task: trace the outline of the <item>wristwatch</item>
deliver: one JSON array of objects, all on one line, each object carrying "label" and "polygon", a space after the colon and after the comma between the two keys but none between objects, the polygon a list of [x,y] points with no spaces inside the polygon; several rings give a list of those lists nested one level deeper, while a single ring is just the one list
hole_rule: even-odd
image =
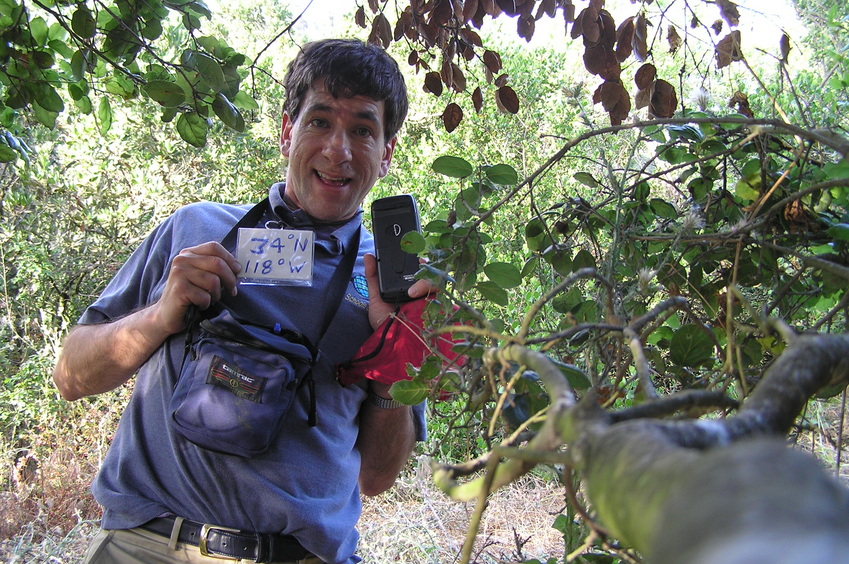
[{"label": "wristwatch", "polygon": [[369,403],[379,408],[384,409],[393,409],[406,406],[404,404],[393,399],[383,397],[375,393],[369,392],[368,397]]}]

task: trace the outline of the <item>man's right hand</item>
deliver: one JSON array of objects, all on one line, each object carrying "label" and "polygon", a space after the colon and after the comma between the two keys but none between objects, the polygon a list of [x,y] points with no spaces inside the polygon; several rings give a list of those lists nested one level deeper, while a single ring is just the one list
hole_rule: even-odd
[{"label": "man's right hand", "polygon": [[225,293],[232,296],[237,294],[237,275],[242,269],[235,257],[218,242],[207,242],[181,251],[172,261],[167,282],[161,298],[155,305],[164,330],[169,334],[176,333],[185,329],[186,312],[192,305],[203,311],[219,300]]},{"label": "man's right hand", "polygon": [[62,396],[70,400],[111,390],[127,381],[156,350],[172,335],[184,330],[187,310],[192,306],[205,309],[220,299],[224,293],[235,295],[237,291],[237,274],[241,268],[233,255],[217,242],[209,242],[182,250],[172,262],[163,295],[156,303],[111,322],[92,325],[77,325],[65,338],[63,349],[53,372],[53,378]]}]

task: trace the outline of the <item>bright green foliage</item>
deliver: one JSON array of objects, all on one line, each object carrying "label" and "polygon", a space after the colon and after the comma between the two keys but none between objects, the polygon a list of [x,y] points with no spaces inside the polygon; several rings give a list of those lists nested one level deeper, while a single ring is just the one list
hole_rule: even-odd
[{"label": "bright green foliage", "polygon": [[[187,145],[174,128],[160,122],[158,105],[141,103],[134,106],[106,105],[100,116],[60,114],[55,131],[37,127],[30,130],[26,141],[7,133],[5,146],[16,149],[0,170],[3,180],[0,192],[0,308],[2,312],[0,358],[0,429],[3,448],[20,448],[42,458],[89,424],[79,442],[98,441],[98,424],[104,432],[114,424],[128,393],[126,389],[73,404],[61,401],[49,377],[62,337],[87,305],[94,300],[137,244],[154,226],[181,205],[198,200],[214,200],[238,203],[256,201],[281,174],[275,127],[268,130],[258,121],[250,134],[239,133],[214,121],[205,147],[197,148]],[[101,134],[106,117],[112,126]],[[97,518],[93,512],[83,517]]]},{"label": "bright green foliage", "polygon": [[[512,306],[509,289],[527,295],[546,294],[530,323],[538,330],[536,342],[549,342],[552,350],[571,357],[583,349],[586,369],[602,384],[605,374],[618,374],[612,384],[623,386],[622,371],[605,352],[611,347],[606,329],[595,340],[586,337],[615,320],[632,321],[670,298],[686,297],[690,309],[645,336],[673,386],[691,382],[694,375],[709,381],[724,373],[754,377],[764,359],[776,353],[752,327],[762,326],[766,316],[780,315],[790,325],[808,326],[826,319],[835,330],[846,329],[841,313],[848,261],[845,223],[849,206],[845,193],[849,180],[847,165],[826,147],[810,144],[806,161],[795,157],[796,147],[780,131],[752,137],[738,116],[718,117],[695,111],[691,120],[663,127],[650,126],[629,142],[649,148],[638,168],[627,168],[615,177],[606,176],[603,167],[573,175],[580,184],[593,188],[595,194],[566,198],[546,185],[556,176],[552,168],[536,176],[534,185],[519,186],[533,192],[534,208],[525,211],[523,232],[498,229],[517,213],[510,199],[520,201],[523,190],[514,189],[506,199],[496,201],[491,197],[497,189],[483,172],[497,168],[481,167],[476,175],[472,164],[456,157],[439,157],[433,169],[448,176],[465,178],[456,189],[454,222],[433,221],[424,226],[431,252],[426,274],[447,285],[449,295],[467,310],[478,309],[470,319],[489,318],[492,306]],[[571,277],[586,278],[586,268],[608,280],[608,290],[591,283],[560,284]],[[736,351],[723,366],[721,349]],[[511,315],[524,316],[526,308],[510,308]]]},{"label": "bright green foliage", "polygon": [[[626,407],[641,402],[635,358],[622,330],[647,315],[652,321],[639,329],[640,345],[655,385],[665,392],[691,387],[724,389],[742,396],[784,345],[766,321],[778,319],[799,330],[846,331],[846,291],[849,266],[849,165],[840,151],[812,130],[846,123],[845,50],[833,49],[826,62],[836,69],[825,84],[817,68],[791,76],[777,63],[763,72],[760,84],[735,64],[721,74],[681,52],[665,63],[711,85],[719,103],[682,103],[676,120],[607,127],[607,114],[593,103],[583,66],[559,51],[500,46],[505,72],[522,102],[517,115],[500,112],[489,97],[479,112],[464,105],[465,120],[449,136],[438,119],[447,100],[411,87],[412,113],[400,136],[390,172],[369,197],[408,192],[416,196],[422,212],[423,234],[404,237],[405,249],[429,258],[421,273],[444,288],[427,312],[432,328],[454,333],[468,364],[446,370],[435,356],[393,389],[393,395],[411,404],[435,396],[430,425],[434,455],[453,462],[476,456],[516,432],[536,429],[549,397],[536,375],[513,365],[489,372],[481,361],[483,349],[510,341],[541,349],[553,359],[578,395],[593,387],[606,402]],[[7,444],[32,445],[48,425],[124,399],[123,393],[69,406],[57,399],[48,375],[62,336],[148,230],[182,204],[200,199],[253,202],[281,175],[277,151],[280,87],[270,76],[279,76],[288,54],[263,48],[288,22],[285,10],[274,1],[225,7],[233,29],[198,30],[209,14],[201,2],[41,4],[0,0],[0,98],[0,164],[0,259],[2,263],[0,424]],[[571,549],[578,547],[586,532],[570,515],[555,522]],[[754,122],[727,108],[726,101],[736,90],[747,91]],[[239,53],[251,53],[270,71],[251,74],[250,96],[244,86],[251,61]],[[477,60],[463,67],[470,81],[488,76]],[[582,555],[585,562],[616,562],[607,554]],[[798,130],[784,127],[777,107]],[[837,31],[845,24],[826,10]]]},{"label": "bright green foliage", "polygon": [[[243,112],[255,109],[257,104],[242,90],[242,77],[250,61],[220,38],[198,34],[201,22],[211,17],[211,13],[202,0],[138,2],[134,0],[119,0],[112,5],[95,2],[26,4],[15,0],[4,0],[0,5],[0,126],[11,131],[19,126],[22,112],[30,112],[45,127],[54,128],[58,115],[67,110],[62,91],[66,93],[78,111],[88,114],[96,107],[102,134],[112,126],[113,104],[145,96],[161,106],[163,121],[170,121],[179,114],[176,125],[180,135],[189,145],[204,146],[213,118],[238,132],[246,128]],[[179,21],[177,30],[171,25],[173,21]]]}]

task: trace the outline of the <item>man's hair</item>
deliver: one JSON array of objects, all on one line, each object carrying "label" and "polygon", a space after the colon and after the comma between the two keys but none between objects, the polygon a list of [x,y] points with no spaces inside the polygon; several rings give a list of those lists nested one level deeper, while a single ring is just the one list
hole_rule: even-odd
[{"label": "man's hair", "polygon": [[289,65],[284,80],[286,96],[283,108],[294,122],[299,115],[304,97],[316,80],[323,79],[326,91],[336,98],[346,98],[361,95],[384,103],[385,139],[389,140],[397,134],[406,116],[408,108],[407,92],[404,79],[396,61],[378,46],[356,40],[338,39],[330,39],[306,43]]}]

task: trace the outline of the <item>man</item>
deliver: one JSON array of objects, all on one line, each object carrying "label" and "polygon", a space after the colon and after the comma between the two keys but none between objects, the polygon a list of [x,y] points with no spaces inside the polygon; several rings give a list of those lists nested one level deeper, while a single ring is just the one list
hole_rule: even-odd
[{"label": "man", "polygon": [[[372,238],[360,228],[363,198],[390,167],[398,131],[408,111],[406,89],[397,65],[381,48],[355,41],[329,40],[306,44],[287,69],[280,149],[289,162],[285,182],[270,187],[268,211],[249,228],[285,227],[315,234],[312,285],[240,285],[241,264],[221,242],[246,213],[246,207],[197,202],[177,211],[145,240],[67,337],[53,375],[62,397],[72,400],[113,389],[137,374],[134,391],[92,490],[104,510],[102,529],[88,551],[86,563],[220,562],[221,557],[269,562],[355,563],[356,525],[361,510],[359,494],[375,495],[391,487],[416,441],[424,435],[422,407],[410,408],[391,401],[388,384],[366,379],[344,387],[334,377],[334,366],[352,359],[371,332],[390,318],[395,306],[379,299]],[[196,353],[186,348],[194,327],[192,314],[222,309],[241,321],[301,336],[321,350],[309,376],[311,385],[294,387],[295,397],[278,434],[262,453],[248,457],[220,452],[192,442],[175,427],[172,401],[182,368]],[[343,271],[347,255],[355,278],[366,275],[369,296],[357,295],[356,285],[344,279],[345,299],[331,299],[334,272]],[[410,288],[410,297],[422,297],[430,290],[425,280]],[[404,378],[403,362],[398,363],[397,378]]]}]

